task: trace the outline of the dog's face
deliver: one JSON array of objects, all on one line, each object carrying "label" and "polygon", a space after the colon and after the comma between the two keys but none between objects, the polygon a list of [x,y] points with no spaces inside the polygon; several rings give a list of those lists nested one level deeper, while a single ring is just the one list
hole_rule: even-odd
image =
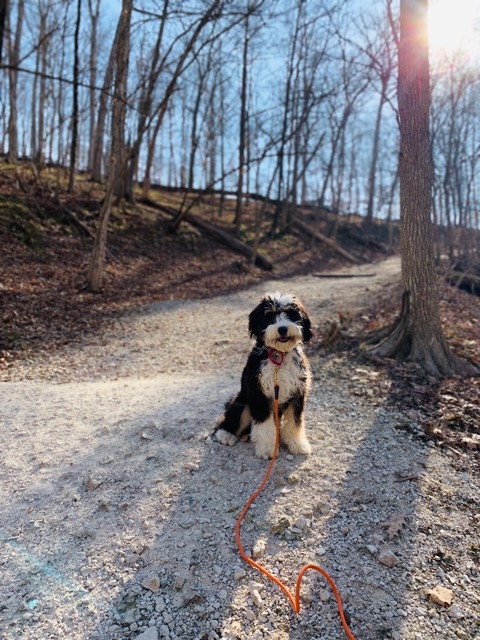
[{"label": "dog's face", "polygon": [[288,352],[301,342],[307,342],[312,338],[311,323],[307,313],[301,302],[294,296],[284,293],[266,294],[255,309],[249,315],[249,329],[251,337],[271,348],[284,352]]}]

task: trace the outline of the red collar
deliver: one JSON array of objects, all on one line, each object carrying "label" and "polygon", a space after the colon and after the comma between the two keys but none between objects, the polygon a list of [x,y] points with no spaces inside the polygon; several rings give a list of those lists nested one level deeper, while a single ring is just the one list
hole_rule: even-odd
[{"label": "red collar", "polygon": [[268,357],[271,362],[276,366],[280,366],[283,362],[285,355],[284,353],[276,349],[269,347],[268,348]]}]

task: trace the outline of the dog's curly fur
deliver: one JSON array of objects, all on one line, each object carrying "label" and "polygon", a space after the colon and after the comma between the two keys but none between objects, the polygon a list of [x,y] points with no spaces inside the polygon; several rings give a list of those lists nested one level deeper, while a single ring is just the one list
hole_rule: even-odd
[{"label": "dog's curly fur", "polygon": [[[301,345],[312,338],[311,322],[304,306],[296,297],[285,293],[266,294],[249,316],[249,333],[255,341],[242,374],[240,392],[226,403],[224,415],[216,427],[215,433],[217,441],[230,446],[250,435],[255,447],[256,456],[267,459],[273,456],[275,441],[275,426],[273,412],[274,390],[274,368],[278,366],[279,400],[279,414],[281,418],[280,438],[293,454],[309,454],[312,450],[305,434],[304,417],[305,402],[311,385],[310,367]],[[271,361],[275,359],[282,360],[280,367]]]}]

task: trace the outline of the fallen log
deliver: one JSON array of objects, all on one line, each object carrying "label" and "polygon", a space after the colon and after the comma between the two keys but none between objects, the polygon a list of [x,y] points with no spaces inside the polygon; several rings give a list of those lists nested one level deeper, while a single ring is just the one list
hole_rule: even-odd
[{"label": "fallen log", "polygon": [[360,264],[361,261],[340,246],[333,240],[327,237],[318,231],[313,229],[299,219],[295,219],[294,226],[318,240],[332,249],[337,253],[341,255],[348,260],[356,264]]},{"label": "fallen log", "polygon": [[[238,252],[250,258],[252,257],[253,251],[251,247],[222,229],[205,220],[198,217],[191,213],[185,213],[182,218],[193,226],[200,229],[209,235]],[[142,198],[140,201],[150,207],[155,208],[172,216],[178,216],[178,211],[170,207],[158,203],[148,198]],[[265,257],[257,253],[255,264],[266,270],[273,270],[273,264]]]},{"label": "fallen log", "polygon": [[[95,232],[90,229],[85,223],[80,220],[75,212],[67,208],[63,208],[62,212],[67,214],[74,223],[83,231],[90,237],[95,240]],[[116,260],[116,258],[108,248],[107,246],[105,250],[112,260]]]},{"label": "fallen log", "polygon": [[463,272],[459,271],[452,271],[448,278],[449,283],[459,288],[475,295],[480,295],[480,277]]},{"label": "fallen log", "polygon": [[322,278],[357,278],[374,277],[378,274],[374,273],[370,273],[366,274],[311,274],[315,277]]}]

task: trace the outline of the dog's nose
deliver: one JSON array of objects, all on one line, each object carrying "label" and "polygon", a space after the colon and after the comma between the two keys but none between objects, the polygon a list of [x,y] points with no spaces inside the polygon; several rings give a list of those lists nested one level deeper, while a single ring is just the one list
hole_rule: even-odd
[{"label": "dog's nose", "polygon": [[286,326],[280,326],[279,328],[278,326],[278,331],[279,335],[283,337],[287,335],[288,329]]}]

